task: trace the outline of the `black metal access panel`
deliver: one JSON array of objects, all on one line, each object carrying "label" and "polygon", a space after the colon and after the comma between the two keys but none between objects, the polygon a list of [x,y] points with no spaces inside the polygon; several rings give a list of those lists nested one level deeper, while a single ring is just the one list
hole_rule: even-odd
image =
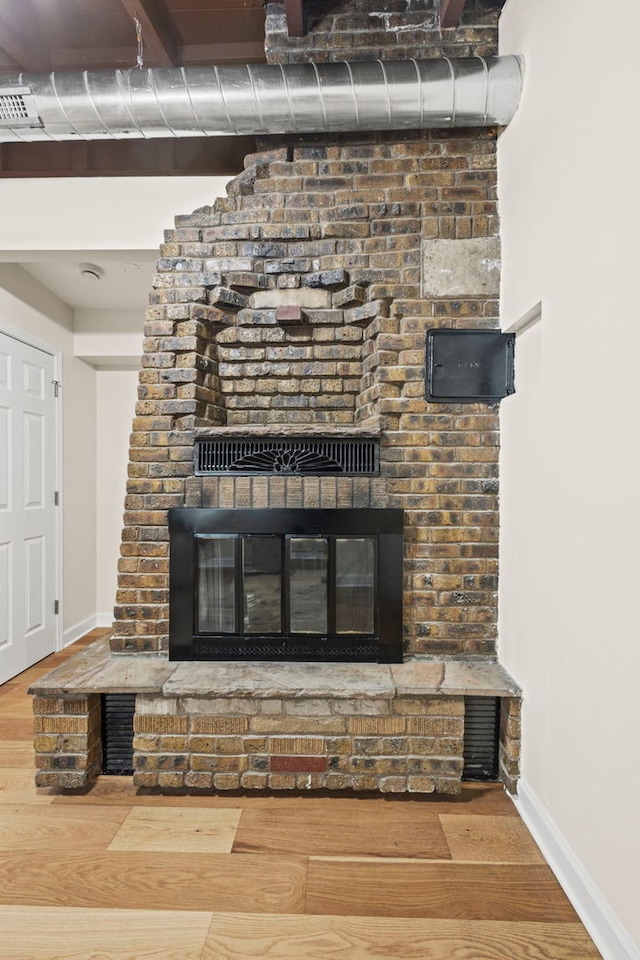
[{"label": "black metal access panel", "polygon": [[172,660],[295,660],[402,662],[403,510],[355,509],[316,509],[216,510],[186,508],[169,510],[170,550],[170,604],[169,655]]}]

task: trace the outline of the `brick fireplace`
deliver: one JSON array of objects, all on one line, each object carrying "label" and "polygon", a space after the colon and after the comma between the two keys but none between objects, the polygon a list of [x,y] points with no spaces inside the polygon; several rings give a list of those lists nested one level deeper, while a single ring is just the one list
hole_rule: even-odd
[{"label": "brick fireplace", "polygon": [[[372,789],[390,792],[458,792],[464,767],[467,707],[473,697],[499,698],[500,773],[509,788],[516,788],[519,746],[519,689],[496,662],[499,425],[497,404],[431,404],[425,400],[425,335],[430,328],[492,329],[498,327],[499,247],[494,128],[380,134],[267,138],[228,188],[227,197],[177,219],[162,247],[145,322],[144,352],[133,426],[114,626],[110,640],[35,685],[37,784],[70,787],[85,786],[101,769],[101,697],[110,692],[135,694],[134,782],[142,787],[205,789]],[[404,663],[178,663],[168,660],[170,545],[167,511],[402,511],[404,519],[402,646]],[[439,30],[434,0],[413,1],[409,14],[376,0],[346,0],[326,13],[318,3],[308,38],[288,39],[280,6],[268,6],[267,49],[271,63],[343,59],[346,46],[357,59],[489,55],[496,52],[498,2],[468,3],[469,22],[454,30]],[[274,453],[279,441],[345,441],[367,438],[380,445],[374,470],[361,475],[338,469],[303,473]],[[211,473],[198,469],[201,440],[262,441],[273,469]]]}]

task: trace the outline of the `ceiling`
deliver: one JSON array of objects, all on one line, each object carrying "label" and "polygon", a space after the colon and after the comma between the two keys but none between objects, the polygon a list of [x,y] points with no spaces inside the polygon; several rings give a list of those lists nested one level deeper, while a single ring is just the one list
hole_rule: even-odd
[{"label": "ceiling", "polygon": [[136,67],[138,51],[135,18],[140,23],[143,63],[149,67],[166,67],[213,63],[252,63],[264,61],[264,0],[0,0],[0,73],[118,68],[125,69]]},{"label": "ceiling", "polygon": [[[257,63],[265,61],[264,41],[265,13],[264,0],[0,0],[0,76],[14,76],[21,72],[77,71],[147,67],[173,67],[214,64]],[[243,157],[256,148],[254,137],[220,137],[197,139],[172,139],[148,141],[104,141],[73,143],[0,144],[0,177],[164,175],[233,175],[241,170]]]},{"label": "ceiling", "polygon": [[135,260],[120,260],[98,257],[89,261],[75,258],[21,263],[22,267],[44,286],[75,310],[144,310],[152,284],[152,279],[155,272],[155,255],[150,259],[142,259],[141,252]]},{"label": "ceiling", "polygon": [[[265,0],[0,0],[0,79],[23,72],[30,73],[137,68],[258,63],[265,62]],[[255,137],[182,138],[67,142],[0,143],[0,178],[66,177],[77,176],[234,175],[242,170],[244,156],[255,151]],[[303,36],[307,31],[306,9],[310,0],[282,0],[290,36]],[[459,23],[465,0],[440,0],[441,26],[452,27]],[[330,9],[338,0],[323,0]]]}]

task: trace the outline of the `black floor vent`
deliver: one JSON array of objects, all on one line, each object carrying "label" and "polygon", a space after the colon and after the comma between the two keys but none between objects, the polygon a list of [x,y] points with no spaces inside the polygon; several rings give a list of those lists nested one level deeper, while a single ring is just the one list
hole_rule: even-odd
[{"label": "black floor vent", "polygon": [[467,696],[465,702],[464,757],[463,780],[484,781],[494,781],[498,779],[498,746],[500,698],[495,697]]},{"label": "black floor vent", "polygon": [[135,707],[135,694],[114,693],[102,695],[102,732],[103,754],[103,773],[109,775],[133,775],[133,719]]},{"label": "black floor vent", "polygon": [[324,475],[331,474],[354,475],[375,475],[379,472],[378,463],[378,439],[260,439],[236,440],[222,439],[201,439],[196,442],[195,475],[255,474],[260,475]]}]

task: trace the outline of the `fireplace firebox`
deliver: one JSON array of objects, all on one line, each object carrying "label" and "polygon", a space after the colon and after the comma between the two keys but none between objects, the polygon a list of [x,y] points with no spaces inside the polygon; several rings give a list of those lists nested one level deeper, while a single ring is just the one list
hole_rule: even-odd
[{"label": "fireplace firebox", "polygon": [[210,509],[186,508],[169,510],[170,552],[170,603],[169,656],[170,660],[245,660],[402,662],[402,604],[403,510],[393,509]]}]

